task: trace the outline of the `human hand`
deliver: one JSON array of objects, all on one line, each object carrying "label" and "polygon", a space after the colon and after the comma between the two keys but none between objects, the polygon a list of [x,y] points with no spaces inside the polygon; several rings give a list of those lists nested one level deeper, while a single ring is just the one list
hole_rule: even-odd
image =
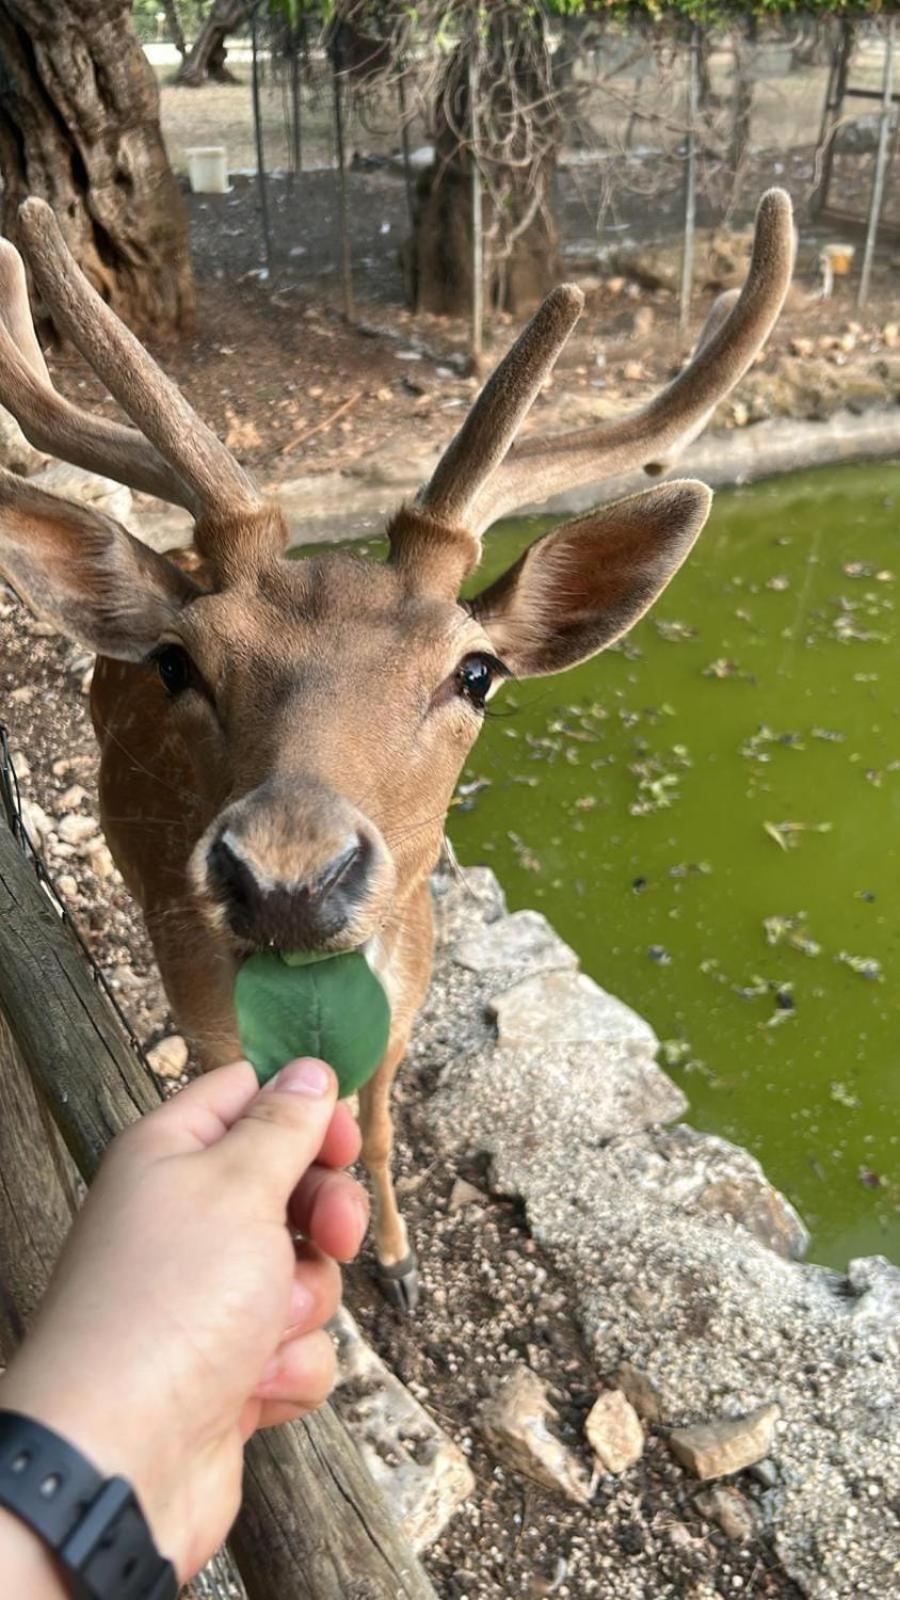
[{"label": "human hand", "polygon": [[345,1106],[337,1104],[335,1075],[319,1062],[291,1063],[261,1091],[248,1063],[232,1064],[200,1079],[114,1140],[61,1256],[35,1325],[0,1385],[0,1407],[27,1413],[71,1440],[103,1473],[127,1477],[136,1490],[161,1552],[172,1560],[182,1581],[199,1569],[226,1535],[240,1504],[243,1444],[256,1429],[296,1418],[324,1401],[334,1382],[336,1359],[324,1326],[341,1300],[338,1262],[355,1255],[366,1229],[369,1205],[361,1188],[339,1169],[359,1155],[359,1130]]}]

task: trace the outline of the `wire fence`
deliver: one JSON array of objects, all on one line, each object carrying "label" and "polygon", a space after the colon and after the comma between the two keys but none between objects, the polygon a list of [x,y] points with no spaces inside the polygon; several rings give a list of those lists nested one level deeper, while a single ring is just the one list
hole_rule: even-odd
[{"label": "wire fence", "polygon": [[[232,188],[230,196],[193,196],[199,271],[216,260],[230,271],[265,271],[331,292],[350,313],[357,301],[461,313],[473,295],[470,257],[477,247],[472,189],[482,186],[485,308],[518,311],[535,286],[508,264],[548,246],[561,259],[602,266],[624,240],[682,240],[692,228],[741,230],[747,226],[761,189],[776,181],[790,192],[802,228],[822,245],[849,237],[858,274],[865,254],[857,247],[874,215],[880,247],[889,252],[900,238],[900,185],[897,158],[900,93],[887,83],[893,21],[875,16],[865,21],[794,16],[762,27],[746,19],[689,34],[589,20],[547,26],[511,64],[482,42],[472,51],[477,81],[461,72],[465,39],[409,32],[401,41],[373,39],[351,27],[326,35],[260,18],[253,38],[232,43],[228,59],[237,83],[191,91],[163,86],[163,122],[173,162],[184,167],[191,144],[224,145]],[[442,299],[433,282],[452,269],[460,280],[458,293]],[[450,202],[461,177],[466,192]]]}]

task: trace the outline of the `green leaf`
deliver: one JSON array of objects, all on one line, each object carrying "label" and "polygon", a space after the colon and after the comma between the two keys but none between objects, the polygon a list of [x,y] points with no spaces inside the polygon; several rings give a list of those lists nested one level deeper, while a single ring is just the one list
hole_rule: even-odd
[{"label": "green leaf", "polygon": [[341,1099],[352,1093],[370,1078],[385,1055],[390,1029],[390,1006],[383,986],[359,950],[318,959],[269,951],[251,955],[238,970],[234,994],[241,1048],[253,1066],[262,1085],[288,1062],[304,1055],[328,1061],[338,1077]]}]

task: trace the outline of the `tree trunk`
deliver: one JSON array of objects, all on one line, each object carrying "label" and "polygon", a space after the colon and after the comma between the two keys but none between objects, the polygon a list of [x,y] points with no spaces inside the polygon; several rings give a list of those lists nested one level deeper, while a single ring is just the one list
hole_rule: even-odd
[{"label": "tree trunk", "polygon": [[[531,310],[559,280],[558,232],[552,209],[552,188],[558,131],[558,112],[541,16],[537,10],[508,3],[490,10],[478,68],[479,83],[490,86],[491,94],[480,97],[475,145],[483,185],[484,267],[484,307],[520,314]],[[477,33],[470,33],[452,54],[436,94],[433,115],[435,163],[420,179],[414,248],[416,300],[419,308],[440,314],[468,315],[472,304],[472,133],[468,56]]]},{"label": "tree trunk", "polygon": [[183,60],[187,52],[186,42],[176,0],[162,0],[162,7],[165,14],[171,38]]},{"label": "tree trunk", "polygon": [[238,81],[225,65],[227,51],[225,43],[227,35],[245,22],[253,8],[252,0],[215,0],[197,37],[177,73],[175,83],[181,86],[197,87],[210,80],[223,83],[233,83]]},{"label": "tree trunk", "polygon": [[16,240],[18,204],[31,193],[52,205],[72,253],[97,289],[130,325],[168,335],[188,328],[194,309],[186,214],[181,193],[169,166],[159,126],[159,99],[155,78],[131,27],[129,0],[0,0],[0,168],[4,179],[2,221],[4,234]]}]

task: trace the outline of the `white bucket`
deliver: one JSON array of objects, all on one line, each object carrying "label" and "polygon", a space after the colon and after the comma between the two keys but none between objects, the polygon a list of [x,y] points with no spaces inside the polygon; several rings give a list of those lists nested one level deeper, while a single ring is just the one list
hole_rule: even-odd
[{"label": "white bucket", "polygon": [[217,146],[188,148],[185,152],[187,158],[190,183],[193,193],[220,194],[229,193],[226,147]]}]

